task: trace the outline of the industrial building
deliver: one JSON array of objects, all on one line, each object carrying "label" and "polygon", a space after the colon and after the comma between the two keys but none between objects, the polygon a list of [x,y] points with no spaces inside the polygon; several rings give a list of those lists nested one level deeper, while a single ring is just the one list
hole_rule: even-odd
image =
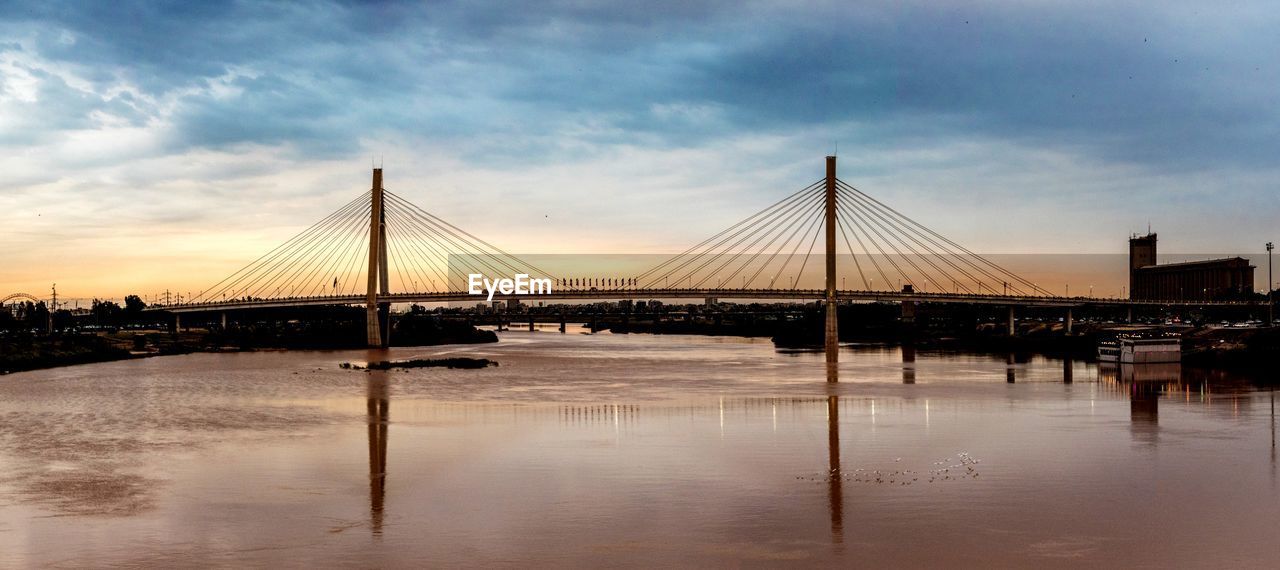
[{"label": "industrial building", "polygon": [[1143,236],[1133,235],[1130,239],[1130,274],[1129,297],[1134,300],[1207,301],[1240,299],[1253,293],[1254,268],[1245,258],[1237,257],[1169,264],[1157,264],[1157,236],[1154,232]]}]

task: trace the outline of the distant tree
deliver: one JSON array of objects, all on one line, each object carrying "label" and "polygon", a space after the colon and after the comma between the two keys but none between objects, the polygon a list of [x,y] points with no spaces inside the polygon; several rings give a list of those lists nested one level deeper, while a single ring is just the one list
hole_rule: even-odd
[{"label": "distant tree", "polygon": [[119,305],[111,301],[100,301],[94,298],[91,309],[91,313],[94,319],[94,323],[100,326],[114,326],[119,325],[123,311]]},{"label": "distant tree", "polygon": [[146,305],[138,295],[127,295],[124,300],[125,303],[124,310],[128,316],[138,316],[146,307]]},{"label": "distant tree", "polygon": [[65,330],[74,327],[75,323],[74,318],[70,310],[64,309],[59,309],[53,313],[53,324],[55,330]]},{"label": "distant tree", "polygon": [[147,306],[145,302],[137,295],[127,295],[124,300],[124,305],[121,317],[122,323],[139,324],[146,322],[146,318],[143,311]]},{"label": "distant tree", "polygon": [[25,328],[42,331],[45,329],[49,315],[49,311],[44,301],[33,303],[27,302],[24,313],[25,319]]}]

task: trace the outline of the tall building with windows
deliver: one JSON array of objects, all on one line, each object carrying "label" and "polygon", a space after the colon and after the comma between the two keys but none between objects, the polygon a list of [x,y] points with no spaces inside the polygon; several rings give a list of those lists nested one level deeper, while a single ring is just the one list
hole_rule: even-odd
[{"label": "tall building with windows", "polygon": [[1253,293],[1254,268],[1245,258],[1237,257],[1159,265],[1157,261],[1157,236],[1154,232],[1143,236],[1133,235],[1130,239],[1130,277],[1129,298],[1136,300],[1174,300],[1183,301],[1240,299]]}]

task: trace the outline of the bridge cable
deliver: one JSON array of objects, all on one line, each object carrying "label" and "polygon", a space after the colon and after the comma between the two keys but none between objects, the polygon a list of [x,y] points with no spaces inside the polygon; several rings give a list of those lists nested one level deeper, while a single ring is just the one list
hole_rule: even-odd
[{"label": "bridge cable", "polygon": [[335,252],[328,257],[332,260],[323,269],[323,278],[310,289],[306,291],[306,296],[324,296],[326,288],[331,286],[328,278],[332,277],[334,281],[328,296],[336,295],[337,287],[338,271],[350,256],[351,247],[362,242],[363,232],[355,231],[348,231],[349,235],[345,237]]},{"label": "bridge cable", "polygon": [[[918,244],[921,238],[939,250],[932,253],[949,266],[960,272],[979,287],[979,294],[984,282],[976,276],[954,262],[948,258],[953,258],[973,270],[997,282],[1002,280],[993,275],[983,267],[970,261],[963,256],[956,253],[937,241],[929,235],[921,233],[903,225],[901,221],[895,221],[894,217],[886,218],[897,227],[901,227],[903,231],[908,233]],[[973,294],[971,289],[964,287],[968,293]],[[922,243],[921,246],[929,248]]]},{"label": "bridge cable", "polygon": [[[762,227],[751,232],[739,239],[724,250],[717,253],[686,275],[691,280],[691,287],[699,287],[726,266],[734,260],[732,256],[726,262],[710,272],[696,284],[692,284],[692,277],[707,266],[730,251],[740,246],[743,242],[760,232],[760,237],[748,245],[746,249],[752,249],[762,239],[773,233],[773,226],[769,226],[768,228]],[[801,207],[797,212],[802,218],[804,213],[803,203],[801,203]],[[748,262],[761,254],[757,253],[748,258]],[[816,205],[817,200],[810,200]],[[786,220],[782,220],[777,223],[782,223]],[[740,233],[744,230],[742,230],[736,233]]]},{"label": "bridge cable", "polygon": [[362,201],[364,197],[358,197],[353,200],[314,224],[284,242],[215,284],[196,297],[198,299],[209,298],[209,292],[221,293],[223,289],[218,288],[247,270],[254,267],[264,260],[274,255],[278,255],[280,250],[289,248],[296,241],[306,236],[328,222],[332,218],[343,215],[349,208],[353,208]]},{"label": "bridge cable", "polygon": [[[523,272],[540,274],[547,277],[553,276],[552,274],[469,233],[393,194],[386,192],[395,200],[408,210],[410,214],[424,219],[444,231],[462,239],[466,238],[472,243],[477,243],[483,247],[478,249],[489,248],[486,256],[491,257],[514,272]],[[502,273],[495,269],[495,274]],[[515,264],[505,260],[511,259]]]},{"label": "bridge cable", "polygon": [[[858,203],[845,204],[851,210],[855,210],[866,215],[865,219],[881,228],[912,255],[904,256],[904,260],[920,273],[925,279],[926,284],[931,281],[939,285],[939,289],[945,290],[945,285],[934,276],[925,271],[913,261],[913,257],[918,258],[933,269],[936,273],[944,277],[944,281],[956,281],[953,276],[940,268],[927,256],[922,254],[913,247],[901,234],[906,234],[886,222],[874,212],[863,207]],[[907,239],[911,239],[911,235],[907,235]]]},{"label": "bridge cable", "polygon": [[[817,237],[823,233],[823,228],[821,224],[815,224],[818,228],[814,235],[807,252],[796,274],[797,275],[796,279],[791,288],[794,290],[798,287],[801,277],[816,243]],[[825,211],[822,217],[825,222]]]},{"label": "bridge cable", "polygon": [[723,235],[742,225],[747,223],[783,204],[795,199],[800,196],[815,189],[826,179],[814,183],[745,218],[716,234],[680,253],[670,258],[656,266],[634,277],[637,282],[671,263],[719,238]]},{"label": "bridge cable", "polygon": [[420,278],[424,284],[430,283],[432,290],[436,290],[435,279],[431,277],[430,273],[434,272],[436,276],[441,278],[442,283],[447,284],[448,280],[437,268],[437,264],[431,262],[431,257],[424,253],[413,233],[409,230],[401,227],[400,221],[388,217],[388,227],[394,229],[395,234],[403,238],[408,245],[401,244],[406,248],[404,255],[409,261],[412,272]]},{"label": "bridge cable", "polygon": [[549,278],[552,274],[540,268],[481,239],[420,208],[415,205],[392,194],[393,198],[398,199],[411,208],[437,222],[473,240],[495,252],[513,260],[517,262],[531,273],[535,272]]},{"label": "bridge cable", "polygon": [[[872,206],[867,204],[859,196],[841,192],[842,195],[861,203],[880,219],[884,220],[906,234],[915,243],[925,249],[932,255],[937,257],[944,263],[963,274],[967,279],[981,287],[982,281],[952,261],[948,257],[953,257],[978,272],[998,281],[999,279],[991,275],[982,268],[966,260],[950,251],[944,246],[927,235],[919,233],[904,225],[891,216],[887,216],[882,212],[872,210]],[[955,278],[931,263],[933,267],[951,279],[957,286],[965,288],[966,292],[973,293],[962,281]],[[923,244],[922,239],[938,249],[934,251],[929,245]],[[848,186],[841,183],[841,191]]]},{"label": "bridge cable", "polygon": [[[674,257],[668,259],[658,266],[638,275],[637,280],[649,279],[650,287],[659,281],[678,274],[677,284],[687,277],[691,278],[692,272],[687,274],[679,274],[688,265],[711,253],[732,240],[749,231],[748,236],[786,222],[795,213],[803,210],[805,205],[814,200],[818,194],[816,185],[796,193],[774,205],[753,215],[731,227],[739,228],[726,236],[728,230],[722,231],[712,238],[703,242],[705,249],[689,258],[688,254],[703,246],[698,246]],[[683,257],[684,261],[660,275],[653,275],[657,269],[669,264]],[[708,246],[706,244],[718,238],[716,242]],[[749,221],[752,225],[742,225]]]},{"label": "bridge cable", "polygon": [[891,207],[850,185],[844,184],[851,190],[861,195],[909,223],[928,233],[979,261],[991,268],[1031,288],[1035,292],[1052,297],[1052,293],[998,265],[982,256],[971,251],[950,240],[911,218],[902,214]]},{"label": "bridge cable", "polygon": [[[837,227],[850,253],[859,276],[864,284],[864,290],[870,291],[870,285],[853,250],[852,245],[845,230],[838,217],[836,217]],[[838,247],[837,249],[837,256],[838,254]]]},{"label": "bridge cable", "polygon": [[[896,248],[874,227],[866,223],[856,214],[838,206],[838,212],[844,213],[855,227],[862,231],[881,254],[894,268],[898,273],[902,280],[914,287],[914,283],[908,274],[898,265],[893,256],[888,255],[880,244],[881,241],[901,257]],[[881,239],[878,242],[872,235],[873,233]]]},{"label": "bridge cable", "polygon": [[[293,258],[278,271],[271,274],[271,278],[259,285],[257,289],[253,290],[259,292],[259,296],[270,299],[270,286],[277,283],[276,295],[278,299],[279,293],[287,285],[287,281],[277,285],[279,279],[287,275],[290,283],[296,276],[293,267],[298,267],[297,272],[303,272],[313,257],[313,251],[320,245],[326,243],[330,236],[340,228],[340,224],[347,224],[362,217],[358,214],[331,227],[324,233],[313,237],[297,258]],[[303,266],[297,266],[300,262]]]},{"label": "bridge cable", "polygon": [[[774,236],[763,248],[771,247],[773,242],[786,233],[786,231],[793,223],[780,228],[780,231],[775,235],[776,228],[770,228],[766,231],[762,232],[757,238],[745,247],[746,251],[755,249],[759,242],[770,235]],[[721,282],[720,288],[723,288],[723,283],[731,283],[732,280],[742,268],[748,265],[753,261],[759,258],[763,254],[763,250],[756,250],[757,253],[747,255],[747,259],[738,270],[734,271]],[[734,261],[736,256],[731,256],[728,260],[707,274],[695,287],[699,287],[712,277],[718,275],[723,269]],[[797,211],[794,217],[796,221],[803,219],[805,214],[804,208]],[[781,220],[777,223],[780,227],[786,220]],[[737,246],[735,243],[730,249]],[[816,199],[812,205],[816,205]],[[788,242],[784,241],[783,246]],[[745,254],[736,254],[740,256]],[[694,273],[699,271],[695,269]]]},{"label": "bridge cable", "polygon": [[[469,255],[461,253],[450,256],[448,265],[452,268],[454,260],[465,269],[472,273],[500,274],[504,271],[487,262],[490,258],[496,259],[498,263],[518,272],[519,270],[504,261],[499,257],[489,254],[472,242],[457,234],[437,225],[433,229],[431,221],[406,208],[408,217],[407,221],[429,235],[436,235],[442,244],[442,250],[445,242],[457,250],[480,250],[479,254],[473,254]],[[474,266],[469,259],[480,264]],[[488,270],[477,268],[481,266]]]},{"label": "bridge cable", "polygon": [[[880,263],[876,261],[876,255],[871,253],[870,248],[867,248],[863,242],[862,237],[865,236],[866,242],[872,244],[881,257],[898,271],[900,277],[904,277],[901,271],[878,243],[873,238],[870,233],[865,230],[856,219],[846,219],[848,216],[838,216],[838,223],[841,227],[848,228],[862,247],[868,258],[883,279],[888,289],[892,290],[892,281],[887,275]],[[858,235],[860,230],[864,236]]]},{"label": "bridge cable", "polygon": [[[391,222],[410,236],[410,245],[425,264],[431,267],[431,271],[441,280],[442,291],[447,291],[449,280],[447,275],[451,269],[457,269],[450,264],[446,255],[438,251],[430,238],[421,234],[421,232],[404,220],[395,219]],[[433,257],[440,259],[440,264],[432,262]],[[445,272],[441,273],[438,267],[445,267]]]},{"label": "bridge cable", "polygon": [[[440,278],[442,283],[446,288],[449,280],[446,275],[450,269],[457,269],[450,264],[447,256],[436,248],[434,239],[424,234],[413,224],[412,220],[402,220],[397,215],[389,218],[388,222],[397,228],[399,234],[407,236],[412,249],[417,253],[423,263],[431,267],[432,271]],[[442,266],[446,269],[445,273],[441,273],[436,266]],[[431,260],[440,259],[438,264]]]},{"label": "bridge cable", "polygon": [[256,273],[266,267],[282,255],[288,255],[299,246],[318,233],[327,229],[333,220],[343,218],[356,209],[366,199],[362,196],[355,199],[268,252],[202,292],[197,298],[204,299],[212,299],[231,290],[247,277]]},{"label": "bridge cable", "polygon": [[[777,281],[788,266],[802,244],[804,239],[800,239],[779,268],[771,282],[772,283]],[[806,228],[801,235],[807,235],[811,228],[819,225],[819,221],[825,218],[824,206],[819,206],[817,213],[813,218],[813,221],[809,223],[809,228]],[[793,290],[800,281],[801,275],[797,273],[794,280],[789,288]],[[823,203],[825,205],[825,196]]]},{"label": "bridge cable", "polygon": [[[349,223],[349,220],[359,216],[359,206],[346,213],[343,218],[329,223],[325,228],[315,233],[305,240],[299,242],[289,250],[285,251],[274,260],[270,260],[231,284],[226,288],[226,292],[234,297],[243,294],[252,297],[262,297],[254,294],[261,291],[261,286],[254,288],[262,279],[270,277],[269,282],[277,278],[279,274],[277,270],[283,267],[291,267],[299,260],[293,256],[297,254],[305,255],[305,251],[318,242],[323,242],[338,224]],[[255,276],[243,285],[239,283],[251,276]]]},{"label": "bridge cable", "polygon": [[[799,218],[783,230],[783,232],[791,232],[779,246],[779,248],[773,251],[747,280],[746,285],[753,284],[760,274],[768,268],[781,252],[785,250],[787,244],[791,242],[806,224],[803,222],[804,218]],[[826,199],[819,199],[814,205],[807,214],[811,216],[820,216]],[[769,281],[771,289],[776,280],[776,276]],[[771,244],[765,247],[771,247]]]},{"label": "bridge cable", "polygon": [[[340,249],[345,243],[343,236],[358,230],[361,224],[359,217],[355,217],[350,221],[340,227],[331,244],[325,245],[319,252],[307,259],[304,269],[280,284],[280,288],[290,287],[289,296],[293,298],[300,288],[305,287],[310,284],[320,271],[324,269],[326,260],[336,257],[336,249]],[[306,266],[314,266],[308,271],[304,271]],[[320,281],[322,285],[325,280]]]},{"label": "bridge cable", "polygon": [[[760,253],[752,256],[724,279],[724,283],[731,283],[733,279],[740,272],[747,268],[751,262],[759,258],[763,253],[769,249],[778,238],[785,235],[790,226],[784,228],[770,239],[770,241],[760,248]],[[748,288],[754,281],[757,276],[765,269],[792,238],[795,234],[793,233],[779,245],[779,249],[775,250],[753,274],[748,278],[744,276],[744,282],[743,289]]]},{"label": "bridge cable", "polygon": [[[717,253],[711,260],[705,261],[700,265],[684,275],[676,273],[704,256],[711,254],[731,240],[737,238],[746,232],[746,236],[734,243],[727,245],[727,249],[732,249],[759,232],[764,231],[766,235],[771,234],[777,226],[784,224],[795,215],[803,215],[806,204],[805,197],[800,197],[795,201],[770,213],[768,217],[757,220],[757,224],[742,227],[705,250],[688,258],[682,263],[664,274],[653,278],[653,282],[659,279],[667,279],[676,274],[676,283],[688,278],[692,287],[692,275],[704,268],[708,263],[722,255],[724,252]],[[807,196],[810,202],[815,201],[816,192]]]}]

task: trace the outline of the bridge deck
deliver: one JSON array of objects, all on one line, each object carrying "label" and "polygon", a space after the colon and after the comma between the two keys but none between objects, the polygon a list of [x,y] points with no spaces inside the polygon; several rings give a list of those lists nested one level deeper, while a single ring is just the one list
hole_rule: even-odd
[{"label": "bridge deck", "polygon": [[[1115,299],[1088,297],[1015,296],[942,293],[844,290],[836,292],[838,300],[868,302],[900,302],[904,301],[1032,307],[1168,307],[1249,306],[1249,301],[1171,301]],[[523,302],[581,300],[667,299],[673,298],[796,301],[819,300],[825,298],[825,291],[820,289],[733,289],[711,288],[673,289],[625,289],[573,290],[534,295],[494,295],[494,300],[519,299]],[[146,309],[181,313],[190,312],[332,305],[364,305],[368,299],[364,294],[308,297],[218,301],[189,304],[154,305]],[[486,302],[487,296],[458,292],[399,293],[378,296],[379,302],[400,303],[467,302]]]}]

